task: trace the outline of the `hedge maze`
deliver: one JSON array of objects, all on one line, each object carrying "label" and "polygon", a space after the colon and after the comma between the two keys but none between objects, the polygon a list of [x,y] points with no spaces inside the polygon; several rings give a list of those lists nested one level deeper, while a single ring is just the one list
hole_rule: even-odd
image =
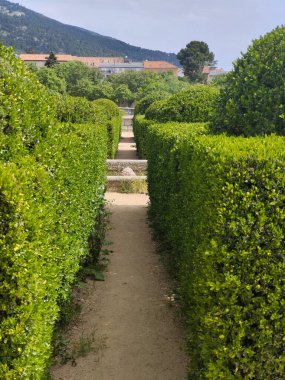
[{"label": "hedge maze", "polygon": [[[186,90],[171,96],[147,95],[137,103],[134,120],[134,130],[139,156],[148,159],[149,218],[156,237],[160,242],[164,259],[177,281],[182,311],[187,325],[187,350],[189,354],[189,380],[242,379],[269,380],[284,379],[285,368],[285,295],[284,291],[285,253],[285,126],[284,95],[285,27],[279,27],[252,43],[247,52],[236,62],[220,88],[214,85],[192,85]],[[23,63],[16,59],[13,51],[0,46],[0,213],[1,272],[0,333],[1,356],[0,365],[0,379],[42,379],[50,356],[52,331],[81,263],[88,254],[87,237],[99,230],[98,217],[102,209],[106,178],[105,160],[115,156],[121,128],[121,112],[112,101],[104,99],[90,102],[85,99],[52,93],[41,85]]]}]

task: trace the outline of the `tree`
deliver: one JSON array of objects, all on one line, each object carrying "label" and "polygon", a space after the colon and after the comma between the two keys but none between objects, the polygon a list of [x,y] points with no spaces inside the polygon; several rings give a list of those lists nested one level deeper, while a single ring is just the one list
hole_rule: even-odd
[{"label": "tree", "polygon": [[53,52],[50,52],[50,54],[45,63],[45,66],[49,68],[53,67],[54,65],[59,64],[59,61],[58,63],[57,58]]},{"label": "tree", "polygon": [[[67,85],[67,90],[68,94],[75,96],[85,96],[90,100],[94,99],[91,94],[93,93],[94,87],[102,81],[102,74],[96,69],[90,68],[83,63],[78,61],[70,61],[56,66],[55,65],[54,69],[58,77],[63,78]],[[86,84],[86,89],[83,88]]]},{"label": "tree", "polygon": [[141,71],[135,72],[137,71],[129,71],[118,74],[111,75],[108,79],[108,81],[114,86],[112,87],[116,87],[123,84],[127,86],[132,93],[137,93],[140,89],[145,87],[154,80],[161,80],[161,77],[156,73]]},{"label": "tree", "polygon": [[274,133],[285,136],[285,95],[284,91],[285,75],[284,65],[285,59],[285,25],[275,29],[261,37],[253,41],[246,52],[240,58],[235,61],[233,71],[227,74],[220,96],[212,116],[211,130],[217,133],[226,133],[230,135],[254,136]]},{"label": "tree", "polygon": [[93,100],[94,85],[90,79],[86,78],[82,78],[78,80],[77,80],[75,84],[70,88],[69,93],[70,95],[80,97],[84,97],[88,99],[89,100]]},{"label": "tree", "polygon": [[212,67],[217,63],[214,59],[214,53],[210,52],[208,44],[202,41],[192,41],[188,43],[184,49],[181,49],[177,55],[177,57],[183,67],[185,76],[189,78],[193,82],[204,82],[205,78],[202,71],[204,66],[207,65]]},{"label": "tree", "polygon": [[55,71],[50,69],[46,67],[45,67],[38,70],[37,70],[36,74],[39,81],[41,83],[50,89],[56,92],[61,93],[65,93],[66,91],[66,83],[64,79],[60,78],[56,75]]},{"label": "tree", "polygon": [[99,84],[98,83],[95,87],[94,85],[93,98],[94,99],[99,99],[103,98],[113,100],[114,98],[114,89],[111,83],[107,82],[103,82]]},{"label": "tree", "polygon": [[135,94],[132,93],[126,84],[122,84],[115,88],[114,93],[114,100],[119,104],[130,104],[134,101],[135,97]]},{"label": "tree", "polygon": [[31,71],[35,74],[37,74],[38,70],[38,68],[34,62],[26,62],[26,64],[30,70]]}]

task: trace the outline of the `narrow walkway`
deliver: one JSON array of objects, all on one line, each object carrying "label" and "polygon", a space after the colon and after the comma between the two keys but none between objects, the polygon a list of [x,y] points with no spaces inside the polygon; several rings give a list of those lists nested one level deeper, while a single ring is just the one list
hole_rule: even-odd
[{"label": "narrow walkway", "polygon": [[[93,334],[96,345],[96,349],[85,357],[76,359],[76,367],[71,364],[54,367],[52,374],[54,380],[185,380],[187,358],[181,350],[183,343],[183,332],[175,318],[175,313],[169,296],[171,292],[170,286],[171,282],[164,270],[155,251],[155,245],[151,238],[147,224],[147,212],[148,196],[143,194],[131,194],[107,193],[106,198],[110,203],[111,213],[111,228],[106,238],[113,243],[110,249],[114,250],[110,257],[110,261],[105,281],[95,283],[90,281],[81,294],[83,307],[80,319],[70,333],[70,339],[76,341],[84,334]],[[136,153],[133,149],[134,142],[130,136],[131,132],[123,132],[122,141],[119,152],[116,158],[130,158],[129,153]],[[130,152],[126,147],[125,137],[130,145]]]},{"label": "narrow walkway", "polygon": [[121,139],[119,144],[118,151],[115,158],[118,159],[138,159],[137,155],[136,148],[133,136],[133,132],[131,131],[122,131],[121,135]]}]

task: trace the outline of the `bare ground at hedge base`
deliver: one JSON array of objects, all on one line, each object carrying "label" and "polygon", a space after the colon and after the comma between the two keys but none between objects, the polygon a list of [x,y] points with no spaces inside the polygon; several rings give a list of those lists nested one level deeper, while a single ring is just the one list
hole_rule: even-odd
[{"label": "bare ground at hedge base", "polygon": [[185,379],[187,359],[181,348],[183,344],[183,330],[175,318],[175,311],[169,298],[171,291],[171,282],[164,270],[155,251],[155,246],[151,239],[146,221],[146,217],[148,197],[143,194],[127,194],[107,193],[108,200],[113,200],[111,222],[112,227],[108,234],[107,239],[113,242],[111,248],[114,252],[110,255],[110,261],[105,282],[97,282],[89,281],[84,289],[78,294],[81,299],[82,309],[79,319],[68,334],[67,338],[71,340],[71,345],[76,346],[82,336],[86,337],[91,336],[94,350],[90,352],[84,357],[76,358],[76,367],[70,363],[61,366],[57,365],[50,370],[53,380],[180,380]]}]

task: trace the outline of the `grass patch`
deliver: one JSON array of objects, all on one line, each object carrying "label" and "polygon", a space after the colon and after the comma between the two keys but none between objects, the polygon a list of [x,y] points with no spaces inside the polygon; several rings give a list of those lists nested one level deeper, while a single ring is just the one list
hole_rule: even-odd
[{"label": "grass patch", "polygon": [[148,192],[147,180],[133,180],[131,181],[122,181],[118,186],[118,192],[123,193],[132,193],[147,194]]},{"label": "grass patch", "polygon": [[96,335],[96,331],[93,331],[92,333],[88,335],[83,333],[80,337],[79,341],[75,342],[73,346],[73,357],[74,359],[87,356],[89,353],[93,352],[97,352],[97,353],[101,350],[106,347],[105,341],[105,337],[99,337]]}]

